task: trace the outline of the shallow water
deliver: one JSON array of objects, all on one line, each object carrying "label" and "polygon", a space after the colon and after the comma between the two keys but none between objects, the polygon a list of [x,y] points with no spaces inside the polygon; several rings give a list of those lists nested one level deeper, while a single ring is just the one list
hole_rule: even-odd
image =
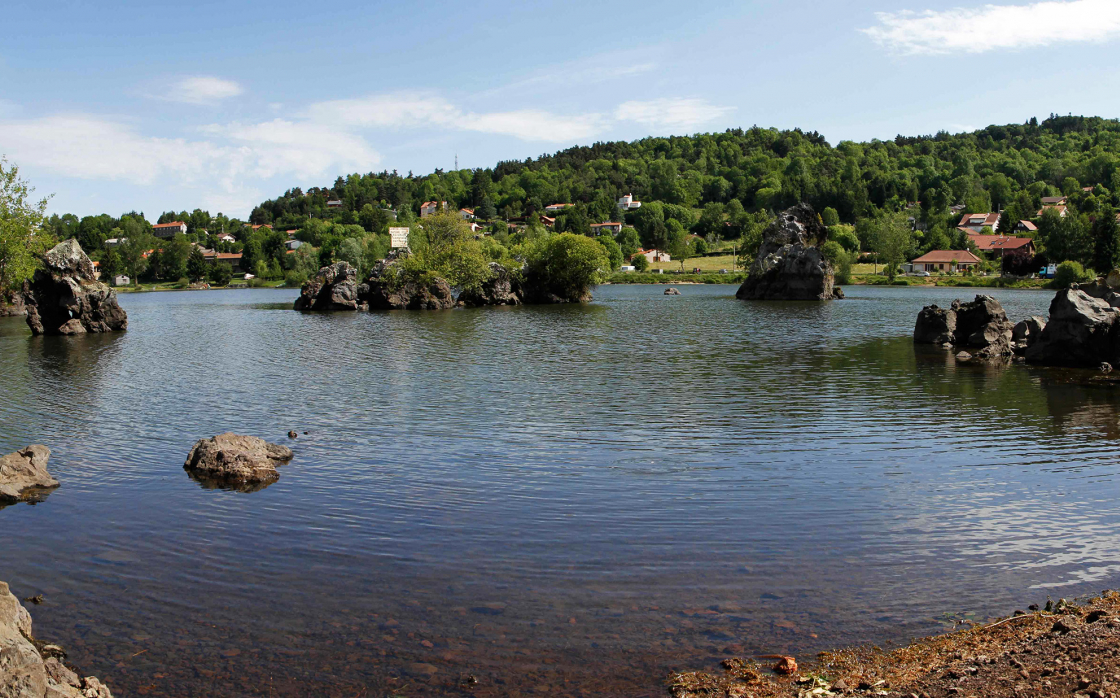
[{"label": "shallow water", "polygon": [[[945,351],[913,346],[908,336],[919,308],[976,293],[966,289],[850,288],[848,301],[820,304],[740,303],[732,287],[682,286],[682,297],[664,297],[660,286],[600,287],[594,305],[394,313],[302,314],[287,310],[296,292],[260,290],[123,295],[131,330],[115,337],[31,338],[21,319],[0,320],[0,453],[37,441],[52,448],[51,471],[64,485],[41,504],[1,510],[0,574],[20,597],[43,592],[47,603],[33,608],[37,634],[68,647],[71,661],[106,681],[118,696],[576,695],[660,696],[669,670],[710,666],[728,653],[814,652],[846,644],[900,642],[1046,599],[1101,591],[1120,580],[1117,442],[1120,438],[1120,393],[1078,383],[1079,373],[1044,369],[958,366]],[[297,454],[274,485],[253,494],[205,488],[189,478],[181,464],[195,439],[230,429],[291,445]],[[1047,312],[1050,292],[994,291],[1014,319]]]}]

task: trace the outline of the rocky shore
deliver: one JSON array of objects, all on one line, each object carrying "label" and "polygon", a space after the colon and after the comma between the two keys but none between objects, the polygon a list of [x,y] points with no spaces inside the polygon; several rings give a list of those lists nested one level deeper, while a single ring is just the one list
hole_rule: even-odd
[{"label": "rocky shore", "polygon": [[31,616],[12,593],[6,582],[0,582],[0,698],[113,698],[110,690],[95,677],[80,677],[79,673],[65,662],[66,652],[60,647],[42,642],[33,637]]},{"label": "rocky shore", "polygon": [[762,664],[752,658],[724,660],[722,672],[682,672],[668,677],[668,693],[675,698],[761,698],[827,696],[884,696],[890,698],[987,698],[1060,696],[1070,698],[1115,698],[1120,695],[1120,593],[1109,592],[1082,605],[1060,601],[1041,610],[1019,611],[1004,619],[941,636],[927,638],[890,652],[874,647],[861,647],[822,654],[789,676],[778,675],[773,661]]}]

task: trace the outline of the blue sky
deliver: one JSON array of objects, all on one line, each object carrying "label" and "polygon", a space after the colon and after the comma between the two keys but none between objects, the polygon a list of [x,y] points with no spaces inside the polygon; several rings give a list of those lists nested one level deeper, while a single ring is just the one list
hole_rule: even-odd
[{"label": "blue sky", "polygon": [[482,167],[596,141],[703,132],[756,125],[818,130],[833,142],[973,129],[1056,112],[1119,117],[1120,2],[1113,0],[1012,1],[993,5],[964,0],[711,2],[577,0],[510,3],[434,1],[317,5],[305,2],[105,3],[8,0],[0,52],[0,149],[43,194],[54,194],[49,211],[86,214],[140,210],[153,219],[162,211],[201,208],[245,218],[255,204],[294,186],[328,185],[340,174],[386,170],[425,173],[437,168]]}]

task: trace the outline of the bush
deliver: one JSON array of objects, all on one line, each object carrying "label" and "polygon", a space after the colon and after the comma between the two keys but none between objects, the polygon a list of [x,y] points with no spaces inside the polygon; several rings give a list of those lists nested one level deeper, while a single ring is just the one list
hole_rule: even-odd
[{"label": "bush", "polygon": [[527,276],[532,277],[543,290],[569,300],[576,300],[587,294],[590,288],[602,280],[604,270],[609,270],[610,261],[602,245],[590,238],[579,234],[563,233],[530,244],[527,260]]},{"label": "bush", "polygon": [[177,286],[181,288],[187,288],[190,284],[190,280],[185,276],[179,278],[176,283]]},{"label": "bush", "polygon": [[211,284],[218,286],[227,286],[232,278],[232,270],[229,264],[214,262],[208,271],[208,277]]},{"label": "bush", "polygon": [[631,261],[637,272],[644,272],[649,269],[650,263],[644,254],[634,254]]},{"label": "bush", "polygon": [[285,285],[288,287],[301,287],[307,281],[307,275],[301,271],[291,270],[286,273],[285,278]]},{"label": "bush", "polygon": [[1067,288],[1072,284],[1092,280],[1092,274],[1086,271],[1079,262],[1073,261],[1065,261],[1057,265],[1057,270],[1052,284],[1054,288]]}]

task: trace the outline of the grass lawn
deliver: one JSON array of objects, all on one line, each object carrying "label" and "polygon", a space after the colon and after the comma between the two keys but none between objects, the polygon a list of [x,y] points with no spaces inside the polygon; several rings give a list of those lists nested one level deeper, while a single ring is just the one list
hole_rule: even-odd
[{"label": "grass lawn", "polygon": [[[691,272],[695,267],[706,273],[717,272],[721,269],[726,269],[729,273],[734,271],[734,254],[726,255],[690,258],[684,261],[684,272]],[[681,266],[679,261],[674,260],[667,263],[654,263],[650,265],[650,269],[664,269],[668,271],[678,271]]]}]

